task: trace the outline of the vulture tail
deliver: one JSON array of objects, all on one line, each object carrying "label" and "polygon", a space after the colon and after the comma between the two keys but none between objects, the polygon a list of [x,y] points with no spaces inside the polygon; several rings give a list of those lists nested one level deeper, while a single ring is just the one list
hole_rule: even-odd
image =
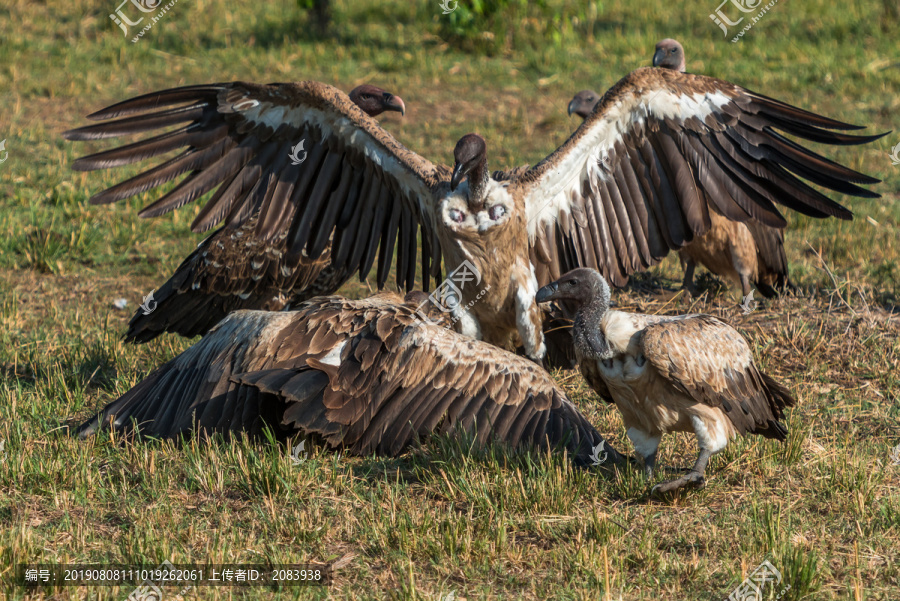
[{"label": "vulture tail", "polygon": [[796,400],[791,394],[789,390],[769,376],[764,373],[759,372],[765,386],[768,403],[774,419],[769,419],[766,426],[755,430],[754,432],[768,438],[784,441],[788,433],[787,427],[778,420],[783,419],[784,415],[784,408],[796,405]]}]

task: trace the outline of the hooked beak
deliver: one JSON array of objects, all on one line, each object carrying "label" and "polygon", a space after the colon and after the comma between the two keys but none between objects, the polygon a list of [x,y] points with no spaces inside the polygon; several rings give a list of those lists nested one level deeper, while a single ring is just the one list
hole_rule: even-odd
[{"label": "hooked beak", "polygon": [[567,110],[568,116],[570,116],[578,110],[580,104],[578,99],[572,99],[568,105]]},{"label": "hooked beak", "polygon": [[659,67],[666,55],[665,49],[661,48],[657,48],[654,54],[652,63],[654,67]]},{"label": "hooked beak", "polygon": [[405,116],[405,105],[402,99],[398,96],[386,92],[384,95],[384,110],[400,112],[401,116]]},{"label": "hooked beak", "polygon": [[450,190],[453,191],[458,187],[462,180],[466,175],[463,164],[459,163],[456,163],[453,170],[451,178],[450,186]]},{"label": "hooked beak", "polygon": [[553,299],[559,288],[558,282],[553,282],[537,290],[535,297],[535,301],[538,303],[542,303]]}]

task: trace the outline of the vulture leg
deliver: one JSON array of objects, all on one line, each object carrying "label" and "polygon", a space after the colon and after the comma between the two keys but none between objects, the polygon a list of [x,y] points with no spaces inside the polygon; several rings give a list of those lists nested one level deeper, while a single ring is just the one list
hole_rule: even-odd
[{"label": "vulture leg", "polygon": [[679,255],[682,261],[684,271],[683,288],[689,292],[692,296],[697,296],[697,289],[694,283],[694,274],[696,263],[693,258],[689,257],[686,253],[680,253]]},{"label": "vulture leg", "polygon": [[626,434],[630,440],[637,454],[644,459],[644,465],[645,473],[649,479],[652,475],[655,467],[657,450],[662,436],[648,434],[638,430],[633,427],[627,430]]},{"label": "vulture leg", "polygon": [[701,489],[705,484],[704,473],[713,451],[700,446],[699,456],[692,469],[683,476],[676,479],[663,482],[653,487],[650,494],[657,495],[672,492],[685,487]]},{"label": "vulture leg", "polygon": [[751,293],[752,287],[749,277],[746,273],[740,273],[740,279],[743,297],[745,298]]}]

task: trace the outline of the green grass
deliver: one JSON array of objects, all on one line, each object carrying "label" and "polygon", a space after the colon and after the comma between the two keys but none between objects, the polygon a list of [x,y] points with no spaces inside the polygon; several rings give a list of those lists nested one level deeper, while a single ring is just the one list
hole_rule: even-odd
[{"label": "green grass", "polygon": [[[14,562],[74,563],[340,562],[332,588],[281,590],[278,598],[367,598],[434,599],[454,591],[457,599],[723,599],[766,557],[783,573],[787,599],[890,600],[900,598],[900,467],[891,463],[889,451],[900,443],[900,327],[895,313],[900,293],[900,171],[887,156],[899,139],[900,67],[895,36],[879,2],[780,2],[737,44],[728,43],[708,16],[719,3],[607,0],[591,5],[560,0],[522,8],[468,50],[442,40],[439,2],[336,2],[331,34],[316,32],[291,0],[273,2],[182,0],[135,45],[108,19],[116,0],[40,3],[10,0],[0,10],[0,133],[10,157],[0,167],[0,433],[6,455],[0,463],[0,585],[10,599],[27,595],[8,584]],[[61,131],[84,123],[84,114],[133,95],[175,85],[237,79],[261,82],[318,79],[348,89],[362,82],[373,82],[404,96],[409,112],[381,120],[403,143],[435,161],[450,162],[456,138],[473,129],[487,136],[492,169],[535,162],[554,149],[578,123],[564,112],[571,93],[588,86],[603,91],[634,67],[647,64],[656,39],[672,36],[685,43],[690,70],[724,78],[794,104],[891,135],[867,146],[821,152],[883,180],[878,201],[839,198],[857,214],[853,222],[819,221],[791,215],[786,244],[794,278],[806,295],[772,302],[742,317],[733,290],[690,304],[667,302],[681,278],[677,260],[672,257],[617,298],[621,306],[651,311],[705,310],[726,317],[752,340],[759,365],[792,388],[801,404],[789,413],[790,437],[784,446],[757,438],[737,440],[711,462],[708,488],[664,504],[647,498],[649,486],[635,469],[611,475],[575,472],[561,458],[492,449],[473,451],[458,441],[438,441],[396,460],[335,457],[318,449],[298,468],[289,461],[290,450],[264,441],[198,442],[119,441],[104,435],[84,444],[65,436],[61,427],[112,400],[191,343],[171,336],[135,349],[119,342],[131,311],[170,274],[201,237],[186,232],[197,206],[151,221],[135,217],[150,196],[106,208],[87,205],[89,195],[126,177],[127,170],[87,175],[71,172],[69,164],[89,149],[62,141]],[[630,450],[617,413],[599,403],[575,372],[556,377],[617,448]],[[660,465],[687,465],[693,460],[694,441],[680,434],[663,439]],[[57,588],[43,599],[124,599],[132,588]],[[235,588],[189,590],[186,598],[219,599],[245,595]],[[368,288],[352,282],[344,293],[361,297]],[[271,599],[273,591],[255,589],[244,596]],[[111,306],[121,296],[130,302],[125,312]]]}]

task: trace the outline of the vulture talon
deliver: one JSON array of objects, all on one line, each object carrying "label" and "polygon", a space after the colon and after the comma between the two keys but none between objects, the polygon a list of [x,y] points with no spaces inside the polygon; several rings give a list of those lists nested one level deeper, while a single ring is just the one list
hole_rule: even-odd
[{"label": "vulture talon", "polygon": [[698,490],[704,488],[706,483],[704,475],[691,469],[686,475],[680,478],[662,482],[652,487],[651,491],[651,495],[657,497],[683,489],[689,489]]}]

